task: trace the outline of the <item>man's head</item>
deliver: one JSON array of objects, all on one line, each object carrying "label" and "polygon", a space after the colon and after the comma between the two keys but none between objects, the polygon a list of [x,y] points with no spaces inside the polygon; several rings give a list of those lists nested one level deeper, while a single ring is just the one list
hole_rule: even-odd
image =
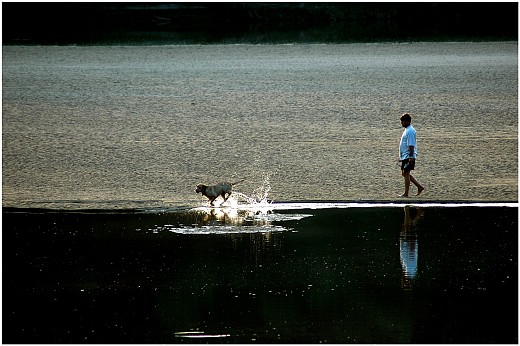
[{"label": "man's head", "polygon": [[404,127],[408,127],[411,123],[411,115],[409,113],[405,113],[400,117],[401,125]]}]

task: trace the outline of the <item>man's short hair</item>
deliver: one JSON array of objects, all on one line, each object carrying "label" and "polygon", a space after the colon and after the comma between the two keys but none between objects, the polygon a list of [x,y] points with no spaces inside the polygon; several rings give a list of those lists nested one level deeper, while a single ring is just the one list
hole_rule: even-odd
[{"label": "man's short hair", "polygon": [[404,113],[400,118],[401,121],[404,121],[402,120],[406,121],[411,122],[411,115],[408,113]]}]

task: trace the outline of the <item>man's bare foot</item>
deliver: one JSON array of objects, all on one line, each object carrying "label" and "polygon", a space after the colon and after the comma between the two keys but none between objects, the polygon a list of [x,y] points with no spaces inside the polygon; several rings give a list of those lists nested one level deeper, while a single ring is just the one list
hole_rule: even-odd
[{"label": "man's bare foot", "polygon": [[419,189],[418,187],[418,191],[416,195],[417,196],[418,196],[424,191],[424,187],[420,187]]}]

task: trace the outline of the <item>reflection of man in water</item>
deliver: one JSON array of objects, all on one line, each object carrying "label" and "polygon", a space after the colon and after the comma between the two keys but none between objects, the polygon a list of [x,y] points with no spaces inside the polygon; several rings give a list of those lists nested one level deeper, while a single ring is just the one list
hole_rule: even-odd
[{"label": "reflection of man in water", "polygon": [[418,244],[416,231],[415,227],[418,220],[422,217],[423,213],[422,209],[416,208],[411,209],[408,205],[404,209],[404,220],[401,233],[400,234],[400,256],[402,268],[402,284],[403,288],[410,288],[413,280],[417,275],[418,251]]},{"label": "reflection of man in water", "polygon": [[424,188],[411,174],[411,170],[414,170],[415,164],[415,160],[417,156],[417,149],[416,132],[411,123],[411,116],[409,113],[405,113],[400,117],[401,124],[405,129],[401,137],[399,153],[399,160],[401,163],[402,176],[404,177],[405,185],[405,192],[399,197],[409,197],[409,193],[410,181],[418,188],[417,197],[423,192]]}]

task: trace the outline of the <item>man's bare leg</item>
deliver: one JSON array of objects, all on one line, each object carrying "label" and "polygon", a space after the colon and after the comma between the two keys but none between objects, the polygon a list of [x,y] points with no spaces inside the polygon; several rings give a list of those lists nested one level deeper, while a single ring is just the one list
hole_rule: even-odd
[{"label": "man's bare leg", "polygon": [[423,192],[424,188],[411,174],[408,174],[411,182],[418,188],[418,192],[417,192],[416,196],[418,196]]},{"label": "man's bare leg", "polygon": [[406,171],[402,171],[402,175],[404,178],[405,190],[403,194],[399,197],[409,197],[409,189],[411,180],[410,177],[411,177],[410,173]]}]

